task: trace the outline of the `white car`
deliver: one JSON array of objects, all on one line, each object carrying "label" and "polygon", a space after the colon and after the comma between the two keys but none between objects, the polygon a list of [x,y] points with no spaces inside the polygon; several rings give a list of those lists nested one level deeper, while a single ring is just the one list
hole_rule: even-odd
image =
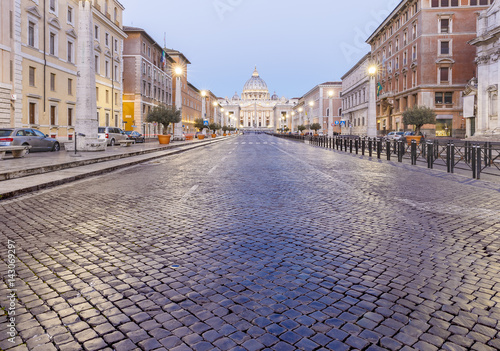
[{"label": "white car", "polygon": [[399,140],[404,137],[404,132],[390,132],[387,136],[386,138],[389,140]]},{"label": "white car", "polygon": [[104,140],[103,139],[107,140],[107,145],[109,145],[113,146],[116,144],[120,144],[120,141],[129,139],[128,138],[128,137],[122,129],[114,127],[99,127],[98,130],[98,139]]}]

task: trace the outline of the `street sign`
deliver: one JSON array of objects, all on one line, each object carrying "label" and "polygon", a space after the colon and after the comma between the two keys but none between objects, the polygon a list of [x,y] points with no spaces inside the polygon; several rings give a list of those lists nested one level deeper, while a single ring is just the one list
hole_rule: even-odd
[{"label": "street sign", "polygon": [[[335,121],[334,125],[339,125],[339,121]],[[332,123],[332,125],[333,125],[333,124]]]},{"label": "street sign", "polygon": [[342,126],[346,126],[346,121],[340,121],[340,125]]},{"label": "street sign", "polygon": [[208,120],[204,120],[203,125],[205,126],[209,126],[209,121]]}]

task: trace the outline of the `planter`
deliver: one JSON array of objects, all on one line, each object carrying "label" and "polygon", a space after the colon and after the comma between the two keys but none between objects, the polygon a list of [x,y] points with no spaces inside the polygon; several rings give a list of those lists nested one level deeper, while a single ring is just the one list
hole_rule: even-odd
[{"label": "planter", "polygon": [[227,136],[226,132],[225,134],[224,132],[223,136]]},{"label": "planter", "polygon": [[218,136],[215,134],[210,135],[213,137],[211,138],[216,138]]},{"label": "planter", "polygon": [[304,133],[301,133],[300,136],[304,136]]},{"label": "planter", "polygon": [[198,134],[198,139],[201,140],[203,140],[205,137],[205,135],[200,134],[199,136]]},{"label": "planter", "polygon": [[319,134],[313,134],[314,137],[319,137]]},{"label": "planter", "polygon": [[416,143],[419,144],[420,144],[420,143],[422,136],[406,136],[406,138],[408,145],[411,145],[411,141],[414,140],[416,140]]},{"label": "planter", "polygon": [[169,135],[158,135],[158,139],[160,144],[169,144],[170,142],[171,136]]},{"label": "planter", "polygon": [[193,140],[194,139],[193,135],[186,135],[186,141]]}]

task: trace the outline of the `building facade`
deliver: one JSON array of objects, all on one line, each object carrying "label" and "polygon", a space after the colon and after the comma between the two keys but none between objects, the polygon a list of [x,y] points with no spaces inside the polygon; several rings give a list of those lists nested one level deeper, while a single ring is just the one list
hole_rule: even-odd
[{"label": "building facade", "polygon": [[160,105],[167,106],[172,106],[172,66],[174,61],[150,35],[143,28],[129,27],[123,27],[127,37],[124,42],[123,61],[124,65],[123,86],[124,90],[123,97],[123,107],[125,130],[135,130],[147,136],[158,134],[160,127],[152,123],[147,123],[146,118],[153,108]]},{"label": "building facade", "polygon": [[475,68],[473,59],[475,55],[474,48],[466,44],[476,36],[476,12],[487,8],[491,0],[403,0],[367,40],[372,50],[372,56],[378,67],[377,78],[377,132],[384,135],[391,131],[399,131],[409,128],[403,125],[402,113],[412,106],[421,105],[432,108],[437,113],[437,124],[424,126],[422,130],[426,135],[465,137],[465,119],[463,118],[462,93],[468,81],[474,76]]},{"label": "building facade", "polygon": [[187,87],[187,91],[183,99],[183,128],[184,132],[189,133],[193,133],[199,131],[194,128],[194,123],[196,119],[202,118],[202,103],[204,99],[202,96],[202,92],[192,84],[188,81]]},{"label": "building facade", "polygon": [[[371,55],[369,52],[353,67],[342,77],[342,114],[350,131],[349,134],[365,137],[368,133],[368,119],[369,83],[369,79],[368,68],[370,63]],[[376,116],[370,116],[373,118]]]},{"label": "building facade", "polygon": [[300,98],[297,103],[292,112],[292,131],[296,132],[299,125],[303,125],[307,127],[314,123],[319,123],[321,126],[320,132],[326,135],[331,135],[342,132],[340,123],[342,112],[342,102],[341,98],[342,82],[325,82],[314,87]]},{"label": "building facade", "polygon": [[274,131],[285,126],[291,127],[291,113],[297,101],[289,100],[284,97],[280,98],[275,92],[271,97],[266,83],[260,76],[256,67],[251,78],[245,83],[241,97],[241,99],[237,93],[231,98],[220,99],[220,105],[224,110],[223,124],[245,130],[270,130]]},{"label": "building facade", "polygon": [[94,52],[95,58],[93,62],[95,66],[97,110],[99,126],[111,126],[124,128],[122,99],[123,93],[123,44],[126,37],[122,24],[122,15],[124,8],[117,0],[94,0],[92,9],[94,32]]},{"label": "building facade", "polygon": [[498,91],[500,80],[500,2],[495,2],[488,10],[478,13],[477,37],[469,42],[477,48],[477,54],[476,58],[477,66],[477,79],[473,80],[466,90],[469,96],[465,98],[465,102],[464,115],[468,119],[467,127],[467,136],[479,140],[500,141],[500,120],[498,112],[500,109],[500,103],[498,97]]}]

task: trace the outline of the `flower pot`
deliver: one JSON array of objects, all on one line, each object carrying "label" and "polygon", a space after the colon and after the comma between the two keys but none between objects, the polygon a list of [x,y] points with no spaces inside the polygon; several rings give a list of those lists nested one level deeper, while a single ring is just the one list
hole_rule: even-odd
[{"label": "flower pot", "polygon": [[210,135],[213,137],[211,138],[216,138],[218,136],[215,134]]},{"label": "flower pot", "polygon": [[198,134],[198,139],[201,140],[203,140],[205,137],[205,135],[201,134],[199,136]]},{"label": "flower pot", "polygon": [[223,136],[227,136],[226,132],[225,134],[224,132]]},{"label": "flower pot", "polygon": [[158,139],[160,144],[169,144],[170,142],[171,136],[169,135],[158,135]]},{"label": "flower pot", "polygon": [[315,134],[312,136],[316,137],[319,137],[319,134]]},{"label": "flower pot", "polygon": [[193,138],[193,135],[186,135],[186,141],[193,140],[194,136]]},{"label": "flower pot", "polygon": [[411,145],[412,140],[416,140],[416,143],[419,144],[420,144],[420,143],[422,136],[406,136],[406,138],[408,145]]}]

